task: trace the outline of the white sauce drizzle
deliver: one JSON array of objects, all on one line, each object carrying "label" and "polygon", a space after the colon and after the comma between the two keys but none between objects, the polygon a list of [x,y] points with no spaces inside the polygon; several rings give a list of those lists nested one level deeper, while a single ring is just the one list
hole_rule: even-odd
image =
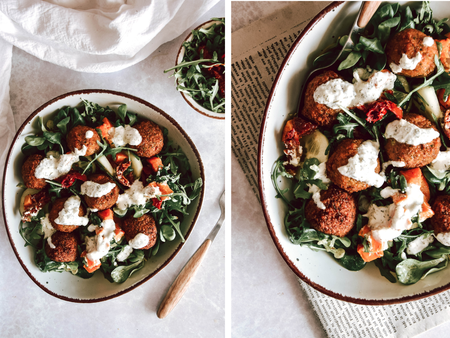
[{"label": "white sauce drizzle", "polygon": [[332,109],[338,109],[341,107],[354,107],[359,106],[376,101],[381,95],[384,90],[389,90],[394,88],[394,84],[396,79],[395,75],[389,72],[382,72],[376,71],[371,75],[367,81],[363,81],[360,76],[363,73],[357,69],[353,73],[354,83],[352,84],[341,79],[332,79],[317,87],[314,93],[314,101],[320,104],[323,104]]},{"label": "white sauce drizzle", "polygon": [[404,119],[396,120],[388,124],[386,128],[385,135],[385,139],[393,138],[398,142],[415,146],[428,143],[432,141],[440,136],[439,132],[438,132],[432,128],[420,128]]},{"label": "white sauce drizzle", "polygon": [[86,195],[93,198],[98,198],[103,196],[107,194],[111,191],[116,187],[116,183],[107,182],[103,184],[101,184],[91,181],[87,181],[82,184],[80,188],[81,192],[82,195]]},{"label": "white sauce drizzle", "polygon": [[114,133],[112,139],[112,141],[116,147],[120,147],[124,146],[128,144],[133,145],[138,145],[142,142],[142,138],[138,130],[128,125],[125,125],[125,127],[121,126],[114,128]]},{"label": "white sauce drizzle", "polygon": [[434,239],[433,235],[429,234],[423,234],[408,244],[406,252],[411,255],[416,255],[431,244],[434,240]]},{"label": "white sauce drizzle", "polygon": [[343,175],[368,184],[372,186],[381,187],[384,182],[384,177],[376,173],[375,170],[378,164],[378,157],[379,147],[377,142],[369,140],[364,142],[357,148],[357,154],[349,159],[348,164],[338,168],[338,171]]},{"label": "white sauce drizzle", "polygon": [[85,137],[87,139],[89,139],[93,137],[94,135],[93,131],[89,130],[87,132],[86,130]]},{"label": "white sauce drizzle", "polygon": [[413,58],[409,59],[407,55],[403,53],[398,65],[394,63],[390,63],[390,67],[394,73],[398,73],[402,71],[403,69],[408,70],[413,70],[417,67],[418,63],[422,60],[422,56],[420,52],[418,52]]},{"label": "white sauce drizzle", "polygon": [[47,238],[47,242],[48,244],[51,249],[55,249],[56,247],[52,242],[51,237],[51,236]]},{"label": "white sauce drizzle", "polygon": [[428,36],[424,38],[423,41],[423,45],[429,47],[431,47],[434,43],[434,39],[430,37],[429,38]]},{"label": "white sauce drizzle", "polygon": [[138,233],[133,239],[129,241],[129,245],[134,249],[140,249],[144,247],[148,244],[150,240],[148,236],[144,234],[140,233]]},{"label": "white sauce drizzle", "polygon": [[69,154],[63,154],[56,158],[51,155],[47,158],[44,158],[35,169],[35,177],[41,179],[47,179],[52,180],[64,175],[68,173],[71,169],[73,164],[79,161],[79,156],[83,156],[86,154],[87,148],[84,144],[81,150],[77,149],[73,152]]},{"label": "white sauce drizzle", "polygon": [[86,237],[85,241],[86,245],[86,257],[91,261],[98,263],[98,261],[108,253],[111,246],[110,242],[113,240],[115,232],[115,222],[111,218],[106,220],[102,221],[101,225],[102,229],[96,236],[92,237]]},{"label": "white sauce drizzle", "polygon": [[49,215],[48,212],[45,216],[40,219],[40,222],[42,226],[42,229],[44,233],[44,239],[51,237],[56,231],[56,229],[54,229],[49,219]]},{"label": "white sauce drizzle", "polygon": [[442,175],[443,176],[438,178],[442,178],[446,171],[450,169],[450,150],[446,150],[448,151],[439,152],[438,156],[433,160],[429,166],[429,168],[438,172],[438,173]]},{"label": "white sauce drizzle", "polygon": [[450,232],[440,232],[442,233],[438,233],[435,237],[440,243],[446,246],[450,246]]},{"label": "white sauce drizzle", "polygon": [[119,254],[117,255],[116,260],[120,262],[122,262],[126,260],[133,251],[133,248],[129,245],[125,245],[127,246],[124,246]]},{"label": "white sauce drizzle", "polygon": [[[328,184],[332,181],[327,177],[326,172],[326,162],[323,162],[318,165],[312,165],[311,164],[310,169],[315,171],[316,173],[313,178],[314,179],[320,179],[324,184]],[[306,184],[309,188],[308,192],[312,194],[312,198],[315,203],[319,209],[325,210],[327,208],[326,207],[323,203],[320,198],[321,197],[320,195],[321,189],[314,184]]]},{"label": "white sauce drizzle", "polygon": [[73,195],[65,201],[63,209],[59,212],[58,217],[53,221],[56,223],[62,225],[78,225],[85,226],[89,223],[89,218],[84,216],[79,217],[79,209],[81,204],[81,200],[77,195]]},{"label": "white sauce drizzle", "polygon": [[134,205],[145,205],[149,199],[157,197],[161,194],[159,187],[153,187],[149,185],[145,187],[141,181],[136,180],[131,186],[130,188],[126,190],[124,194],[120,194],[116,203],[116,205],[120,210],[124,210]]}]

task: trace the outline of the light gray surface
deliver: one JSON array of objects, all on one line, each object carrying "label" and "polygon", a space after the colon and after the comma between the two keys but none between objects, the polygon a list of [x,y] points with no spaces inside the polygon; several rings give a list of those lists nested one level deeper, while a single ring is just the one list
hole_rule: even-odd
[{"label": "light gray surface", "polygon": [[[193,140],[202,157],[206,175],[206,191],[202,212],[188,241],[171,263],[153,278],[138,288],[120,297],[102,303],[79,304],[62,301],[47,294],[34,284],[21,267],[9,243],[2,220],[0,226],[0,306],[0,327],[1,337],[150,337],[223,337],[225,332],[224,257],[225,238],[223,230],[219,233],[196,277],[182,300],[170,315],[162,321],[156,317],[156,310],[162,298],[179,271],[207,235],[219,217],[220,210],[218,200],[224,187],[224,141],[225,135],[224,122],[203,116],[191,109],[176,90],[173,79],[162,72],[173,65],[180,45],[189,32],[189,29],[178,38],[162,46],[145,60],[130,68],[112,74],[90,74],[74,72],[40,60],[14,47],[12,73],[10,84],[11,102],[17,129],[28,115],[41,105],[60,94],[79,89],[107,89],[124,92],[147,100],[173,117]],[[213,17],[224,16],[226,1],[222,1],[195,23],[193,28]]]},{"label": "light gray surface", "polygon": [[[232,277],[232,328],[233,338],[255,337],[299,337],[306,338],[313,337],[317,338],[326,336],[297,280],[296,276],[287,265],[278,252],[271,238],[267,228],[260,204],[251,191],[250,186],[236,159],[232,155]],[[279,2],[234,2],[231,9],[232,19],[232,32],[244,27],[255,21],[269,15],[283,7],[289,5],[289,1]],[[421,338],[436,337],[449,337],[450,323],[446,323],[418,336]]]}]

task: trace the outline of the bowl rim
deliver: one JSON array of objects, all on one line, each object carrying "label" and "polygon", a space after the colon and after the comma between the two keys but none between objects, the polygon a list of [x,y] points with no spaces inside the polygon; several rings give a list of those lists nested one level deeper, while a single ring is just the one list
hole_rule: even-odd
[{"label": "bowl rim", "polygon": [[380,299],[368,299],[345,296],[339,293],[330,290],[312,281],[299,270],[283,249],[278,239],[267,208],[265,193],[263,188],[262,165],[262,161],[264,137],[268,112],[285,67],[288,63],[291,56],[297,48],[297,47],[310,32],[319,21],[335,9],[344,4],[344,1],[334,1],[325,8],[311,20],[294,42],[285,57],[277,73],[267,100],[262,120],[260,131],[258,146],[258,183],[259,193],[261,201],[261,205],[267,226],[271,237],[278,251],[286,263],[295,274],[303,281],[316,290],[324,294],[339,300],[362,305],[385,305],[400,304],[425,298],[442,292],[450,289],[450,282],[445,285],[441,286],[429,291],[409,296],[404,296],[400,298]]},{"label": "bowl rim", "polygon": [[[183,98],[188,104],[192,108],[199,113],[210,118],[221,120],[225,119],[225,113],[216,113],[208,109],[203,107],[196,103],[193,99],[189,100],[187,96],[184,92],[180,92]],[[178,65],[178,60],[180,55],[184,55],[185,50],[183,45],[186,41],[192,37],[192,31],[197,30],[211,23],[224,24],[220,21],[214,20],[208,20],[195,28],[191,30],[191,31],[188,35],[183,41],[178,51],[175,61],[175,66]],[[202,111],[203,108],[206,111]],[[204,112],[207,111],[208,113]],[[178,85],[178,79],[177,82]]]},{"label": "bowl rim", "polygon": [[[203,204],[205,189],[205,176],[203,163],[199,152],[191,139],[180,125],[169,115],[159,108],[148,102],[135,96],[129,94],[111,90],[97,89],[85,89],[65,93],[50,100],[40,106],[25,120],[17,131],[10,145],[5,163],[2,187],[2,201],[3,205],[2,212],[8,238],[15,255],[24,270],[34,283],[47,293],[59,299],[76,303],[97,303],[118,297],[131,291],[143,284],[152,278],[172,261],[187,241],[200,215]],[[141,280],[133,284],[127,288],[105,297],[84,299],[73,298],[57,294],[47,288],[36,280],[25,264],[21,259],[16,248],[16,244],[13,240],[7,220],[5,208],[5,180],[9,165],[12,160],[11,155],[12,150],[23,130],[43,109],[56,102],[67,97],[71,96],[87,94],[94,94],[92,93],[109,94],[124,97],[138,102],[156,111],[169,121],[179,131],[189,144],[199,163],[200,175],[203,181],[201,192],[198,197],[198,206],[192,221],[191,225],[184,236],[185,242],[181,242],[167,260],[153,272]]]}]

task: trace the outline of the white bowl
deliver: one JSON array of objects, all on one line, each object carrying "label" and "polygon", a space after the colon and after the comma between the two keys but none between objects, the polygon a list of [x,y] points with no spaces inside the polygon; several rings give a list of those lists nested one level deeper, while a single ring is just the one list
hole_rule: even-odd
[{"label": "white bowl", "polygon": [[[37,116],[45,118],[51,115],[58,109],[64,106],[78,106],[85,99],[103,106],[111,106],[124,103],[129,111],[135,112],[142,117],[150,119],[159,125],[168,129],[170,139],[184,151],[189,161],[194,179],[200,176],[205,184],[205,178],[203,165],[199,154],[193,142],[173,118],[158,108],[143,100],[127,94],[104,90],[81,90],[62,95],[51,100],[40,107],[25,121],[19,129],[10,148],[6,163],[3,185],[3,214],[10,243],[21,265],[30,278],[42,289],[53,296],[64,300],[76,302],[99,302],[119,296],[133,289],[147,281],[164,268],[176,255],[180,250],[183,244],[179,238],[171,242],[167,242],[160,246],[159,253],[147,261],[142,269],[134,273],[128,280],[121,284],[111,283],[103,277],[103,273],[97,272],[91,279],[82,279],[67,272],[61,273],[52,272],[44,273],[37,268],[34,262],[34,250],[30,247],[24,247],[24,241],[19,232],[20,216],[18,207],[23,189],[15,186],[22,181],[21,174],[21,166],[24,160],[21,147],[25,142],[24,138],[28,134],[38,132]],[[189,215],[185,217],[181,227],[184,238],[188,238],[200,213],[204,195],[204,184],[200,195],[188,208]]]},{"label": "white bowl", "polygon": [[[225,113],[217,113],[205,108],[198,103],[189,95],[183,92],[180,92],[185,100],[195,111],[211,118],[220,119],[225,119]],[[202,24],[193,30],[198,30],[202,28],[207,28],[215,24],[219,25],[223,22],[211,20]],[[185,47],[182,45],[179,50],[177,56],[175,65],[177,65],[183,61],[185,51]],[[194,38],[191,32],[182,43],[190,41]]]},{"label": "white bowl", "polygon": [[[303,280],[315,289],[338,299],[355,303],[370,305],[378,305],[400,303],[423,298],[450,289],[450,268],[431,275],[415,284],[406,286],[399,283],[393,284],[380,275],[378,268],[371,261],[362,271],[352,272],[340,266],[329,254],[322,252],[315,252],[307,248],[292,244],[288,238],[283,223],[283,219],[287,209],[283,202],[275,197],[276,193],[272,185],[270,176],[272,165],[282,153],[281,133],[288,114],[296,112],[298,96],[304,80],[311,69],[314,58],[327,46],[334,42],[338,36],[346,35],[354,22],[361,2],[334,2],[315,17],[304,30],[295,42],[285,58],[276,77],[267,102],[260,133],[258,166],[260,194],[264,213],[270,233],[281,255],[293,271]],[[450,17],[450,8],[447,2],[430,2],[436,19]]]}]

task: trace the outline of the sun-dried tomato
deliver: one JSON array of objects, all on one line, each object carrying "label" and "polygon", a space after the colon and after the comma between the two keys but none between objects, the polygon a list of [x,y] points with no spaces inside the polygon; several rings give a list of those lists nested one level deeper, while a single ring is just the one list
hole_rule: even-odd
[{"label": "sun-dried tomato", "polygon": [[77,179],[83,181],[84,183],[87,179],[87,176],[75,171],[70,171],[69,173],[65,175],[58,178],[57,181],[59,181],[61,184],[62,188],[67,189],[72,186]]},{"label": "sun-dried tomato", "polygon": [[123,185],[127,187],[130,187],[131,185],[130,181],[124,176],[124,173],[128,168],[131,164],[131,162],[127,161],[128,162],[123,162],[118,165],[116,169],[116,176],[119,182]]},{"label": "sun-dried tomato", "polygon": [[200,44],[198,48],[198,53],[201,54],[203,53],[203,58],[206,59],[212,59],[213,57],[213,56],[206,47],[206,45],[204,44]]},{"label": "sun-dried tomato", "polygon": [[317,125],[305,120],[300,117],[294,117],[293,119],[288,121],[284,129],[282,140],[285,144],[298,145],[302,137],[309,134],[313,133],[317,129]]},{"label": "sun-dried tomato", "polygon": [[221,97],[225,97],[225,80],[224,67],[221,65],[215,65],[210,68],[208,68],[208,73],[217,79],[218,79],[219,83],[219,94]]},{"label": "sun-dried tomato", "polygon": [[30,222],[32,217],[36,215],[46,204],[50,202],[51,199],[49,194],[47,190],[41,190],[41,191],[37,193],[32,195],[28,195],[29,197],[28,202],[26,198],[27,203],[24,204],[24,212],[22,216],[22,221],[25,222]]},{"label": "sun-dried tomato", "polygon": [[363,106],[358,108],[362,110],[366,113],[366,121],[370,123],[374,123],[382,119],[387,113],[389,111],[396,115],[397,118],[402,119],[403,115],[403,110],[399,107],[393,102],[388,100],[381,99],[369,105]]},{"label": "sun-dried tomato", "polygon": [[152,198],[152,200],[153,206],[154,206],[159,209],[161,209],[162,204],[163,202],[162,200],[158,200],[158,198]]}]

